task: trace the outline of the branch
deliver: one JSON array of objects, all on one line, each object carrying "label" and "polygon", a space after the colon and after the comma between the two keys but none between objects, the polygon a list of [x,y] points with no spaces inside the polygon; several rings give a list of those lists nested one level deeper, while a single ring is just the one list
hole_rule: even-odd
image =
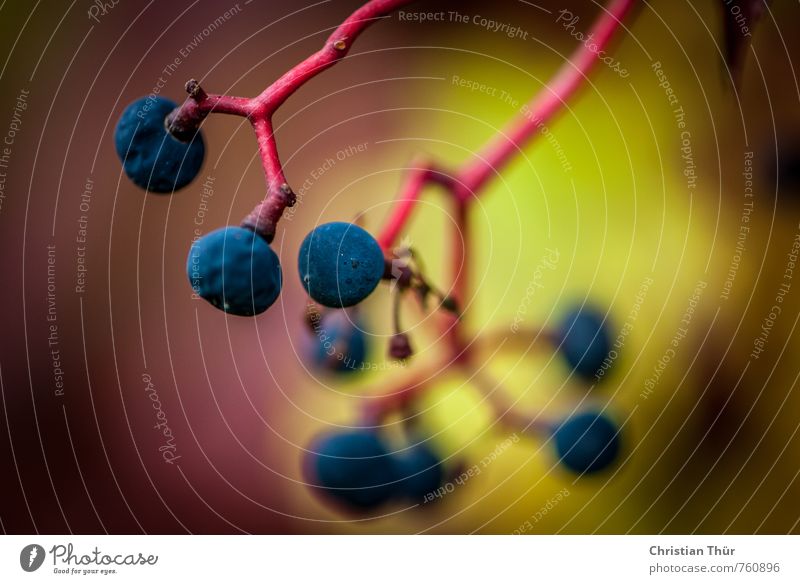
[{"label": "branch", "polygon": [[394,245],[402,229],[409,219],[423,188],[430,183],[440,184],[449,189],[452,188],[452,180],[448,174],[427,162],[423,162],[411,167],[408,171],[404,184],[397,197],[393,211],[377,240],[384,252],[389,252]]},{"label": "branch", "polygon": [[[452,288],[447,293],[463,310],[469,305],[467,260],[469,202],[476,198],[495,173],[538,134],[538,130],[562,110],[565,103],[580,88],[637,0],[611,0],[592,28],[592,50],[584,43],[574,53],[571,59],[561,67],[553,79],[508,126],[454,173],[448,173],[434,163],[425,163],[410,169],[390,215],[378,238],[381,248],[388,254],[408,222],[426,185],[439,184],[445,188],[454,205],[455,227],[452,240]],[[284,176],[272,126],[272,115],[291,95],[311,79],[344,58],[359,35],[370,25],[400,7],[410,4],[415,0],[371,0],[350,15],[330,36],[322,48],[280,77],[255,98],[246,98],[207,94],[194,79],[185,86],[189,96],[183,104],[170,114],[165,122],[170,132],[178,139],[191,140],[208,113],[223,113],[247,117],[254,128],[267,184],[267,195],[240,224],[271,242],[274,237],[277,224],[285,209],[295,204],[296,199]],[[364,407],[364,420],[377,423],[390,411],[406,408],[417,393],[427,386],[433,374],[417,377],[395,392],[376,397]],[[494,390],[490,380],[479,372],[472,377],[487,392],[487,399],[493,403],[500,419],[520,428],[543,429],[542,423],[514,412]],[[449,342],[446,366],[465,367],[471,363],[471,344],[464,338],[457,314],[445,329]]]},{"label": "branch", "polygon": [[252,120],[267,183],[267,196],[241,221],[241,226],[257,233],[269,242],[274,238],[276,226],[285,208],[293,206],[296,201],[296,196],[286,181],[278,154],[271,121],[263,117],[259,117]]},{"label": "branch", "polygon": [[[562,65],[549,84],[542,89],[529,103],[525,114],[520,114],[510,122],[507,128],[482,148],[480,152],[458,170],[450,184],[452,196],[463,201],[476,197],[491,177],[521,149],[525,143],[529,143],[538,135],[537,130],[559,113],[568,99],[572,97],[581,86],[599,59],[599,54],[607,50],[615,31],[619,29],[624,18],[638,0],[613,0],[598,18],[591,31],[596,45],[592,51],[583,43],[575,51],[570,61]],[[424,186],[432,179],[425,175],[423,184],[416,184],[420,177],[411,174],[403,191],[413,193],[414,197],[406,197],[398,200],[378,240],[386,250],[393,245],[411,214],[411,207],[415,205]]]},{"label": "branch", "polygon": [[191,79],[186,83],[185,88],[189,96],[181,106],[167,116],[166,125],[171,134],[180,140],[190,141],[199,129],[200,124],[208,114],[213,112],[244,116],[248,116],[251,109],[251,99],[222,95],[209,95],[203,90],[195,79]]},{"label": "branch", "polygon": [[614,34],[637,0],[612,0],[598,18],[587,37],[593,39],[594,51],[584,42],[576,49],[570,61],[564,64],[546,87],[530,101],[525,114],[519,114],[509,125],[506,130],[498,135],[477,154],[470,163],[464,166],[459,174],[459,181],[466,196],[478,196],[478,192],[498,170],[514,156],[520,148],[557,114],[561,112],[565,104],[583,84],[603,53],[607,50]]},{"label": "branch", "polygon": [[[499,134],[452,176],[436,170],[432,163],[411,170],[378,239],[384,251],[392,248],[411,216],[425,186],[435,182],[444,185],[453,200],[455,224],[452,237],[451,273],[452,287],[448,292],[465,309],[470,303],[468,272],[468,203],[478,196],[491,177],[519,151],[524,143],[530,141],[538,134],[537,130],[559,113],[568,99],[573,96],[586,80],[591,70],[608,48],[614,34],[620,27],[623,20],[637,0],[611,0],[596,21],[587,37],[594,40],[591,50],[584,41],[574,52],[570,60],[561,67],[550,83],[532,99],[526,110],[511,121],[506,131]],[[471,362],[472,343],[465,339],[457,318],[446,324],[445,332],[449,342],[449,356],[454,365],[465,366]],[[446,182],[440,179],[447,175]]]},{"label": "branch", "polygon": [[358,36],[370,25],[404,5],[410,4],[416,0],[371,0],[351,14],[328,38],[323,48],[300,63],[278,79],[253,100],[257,108],[262,108],[267,115],[271,115],[287,98],[308,81],[340,60],[347,54]]},{"label": "branch", "polygon": [[348,52],[354,41],[368,26],[400,7],[411,3],[415,0],[371,0],[355,11],[334,31],[320,50],[291,69],[254,98],[244,98],[221,95],[208,95],[193,78],[185,85],[190,97],[167,117],[166,124],[169,131],[179,140],[190,141],[209,113],[224,113],[249,117],[257,136],[260,154],[268,188],[266,196],[241,223],[243,227],[253,230],[270,243],[274,237],[277,223],[286,207],[292,206],[296,198],[285,179],[272,130],[271,117],[287,98],[308,81],[343,58]]}]

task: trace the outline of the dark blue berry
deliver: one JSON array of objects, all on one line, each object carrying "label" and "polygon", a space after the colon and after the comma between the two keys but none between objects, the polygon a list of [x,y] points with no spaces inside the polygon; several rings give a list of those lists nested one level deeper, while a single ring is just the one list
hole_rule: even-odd
[{"label": "dark blue berry", "polygon": [[339,310],[326,313],[318,320],[312,323],[311,359],[314,365],[321,370],[339,373],[348,373],[363,370],[368,348],[367,335],[363,328],[363,321],[351,313]]},{"label": "dark blue berry", "polygon": [[566,420],[553,432],[557,452],[562,464],[574,472],[579,474],[596,472],[602,470],[612,464],[618,456],[620,449],[619,431],[616,425],[603,414],[590,412],[575,415]]},{"label": "dark blue berry", "polygon": [[611,350],[611,340],[608,328],[608,324],[603,322],[605,317],[603,313],[589,306],[583,306],[571,310],[566,316],[559,331],[560,350],[572,370],[585,379],[591,379],[598,375]]},{"label": "dark blue berry", "polygon": [[310,449],[306,462],[311,481],[328,496],[350,508],[365,510],[376,507],[390,500],[396,489],[396,475],[392,457],[379,437],[373,432],[366,430],[352,430],[328,435],[319,441]]},{"label": "dark blue berry", "polygon": [[240,227],[229,226],[209,233],[192,244],[187,261],[187,273],[194,292],[218,308],[232,314],[243,316],[250,316],[261,313],[274,303],[280,293],[282,282],[282,274],[278,257],[263,238],[251,231]]},{"label": "dark blue berry", "polygon": [[436,492],[442,484],[444,479],[444,470],[442,462],[428,445],[421,443],[413,446],[406,451],[398,452],[394,455],[397,476],[400,480],[397,488],[398,494],[412,501],[422,502],[428,494]]},{"label": "dark blue berry", "polygon": [[353,224],[340,222],[335,222],[322,225],[314,229],[307,235],[300,248],[299,257],[299,270],[302,284],[312,299],[324,306],[336,308],[351,306],[360,302],[374,290],[384,274],[384,257],[379,245],[371,235],[363,229]]},{"label": "dark blue berry", "polygon": [[170,193],[185,186],[195,178],[199,171],[203,162],[205,150],[202,135],[198,132],[190,142],[179,141],[166,130],[165,117],[178,106],[173,101],[161,97],[137,99],[127,107],[118,121],[115,133],[115,144],[117,153],[129,178],[137,185],[152,192],[163,193]]}]

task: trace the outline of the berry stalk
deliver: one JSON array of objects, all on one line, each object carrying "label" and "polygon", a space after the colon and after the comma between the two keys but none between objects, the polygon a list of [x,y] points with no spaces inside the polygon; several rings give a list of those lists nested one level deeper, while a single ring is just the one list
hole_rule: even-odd
[{"label": "berry stalk", "polygon": [[330,35],[322,49],[312,55],[290,70],[269,86],[258,96],[252,100],[260,115],[270,116],[290,95],[312,78],[341,60],[349,51],[357,37],[369,26],[402,6],[410,4],[416,0],[371,0],[355,11]]},{"label": "berry stalk", "polygon": [[600,54],[606,51],[614,35],[637,0],[611,0],[594,24],[587,38],[592,38],[596,47],[590,49],[587,43],[582,43],[574,52],[572,58],[561,67],[555,76],[529,103],[525,114],[520,114],[507,126],[506,130],[496,136],[458,172],[459,197],[475,196],[500,168],[512,159],[522,147],[527,142],[556,115],[562,112],[567,101],[582,87],[591,71],[600,59]]},{"label": "berry stalk", "polygon": [[246,98],[207,94],[194,79],[185,85],[189,96],[183,104],[168,116],[166,122],[167,130],[180,140],[189,141],[195,135],[203,120],[211,113],[224,113],[246,117],[250,120],[255,132],[267,184],[267,195],[242,222],[241,226],[256,232],[270,243],[274,237],[277,223],[285,209],[295,203],[295,197],[284,176],[272,127],[272,115],[291,95],[312,78],[335,64],[346,56],[355,40],[368,26],[402,6],[412,3],[415,0],[371,0],[351,14],[329,37],[321,49],[291,69],[271,84],[258,97]]}]

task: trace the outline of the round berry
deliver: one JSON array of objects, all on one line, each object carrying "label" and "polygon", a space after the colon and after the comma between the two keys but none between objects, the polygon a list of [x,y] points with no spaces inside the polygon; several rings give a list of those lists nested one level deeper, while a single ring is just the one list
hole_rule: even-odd
[{"label": "round berry", "polygon": [[374,508],[386,502],[394,495],[396,487],[396,476],[392,458],[382,441],[374,432],[360,429],[331,434],[321,439],[311,448],[306,460],[307,469],[311,479],[321,491],[333,499],[351,508],[362,509]]},{"label": "round berry", "polygon": [[618,456],[620,449],[619,429],[609,418],[599,413],[588,412],[575,415],[566,420],[553,432],[557,452],[562,464],[575,473],[592,473],[602,470],[612,464]]},{"label": "round berry", "polygon": [[380,247],[374,238],[362,228],[350,223],[336,222],[318,226],[307,235],[300,248],[299,257],[299,270],[302,284],[312,299],[324,306],[338,308],[355,305],[368,296],[376,287],[384,274],[384,258]]},{"label": "round berry", "polygon": [[442,484],[444,479],[444,472],[443,463],[427,444],[420,443],[403,452],[399,452],[394,455],[397,476],[400,480],[397,488],[398,494],[411,500],[422,502],[428,494],[436,492]]},{"label": "round berry", "polygon": [[183,142],[172,136],[165,127],[165,120],[168,114],[176,108],[177,104],[163,97],[147,97],[136,100],[127,107],[118,121],[115,132],[115,143],[117,154],[122,162],[125,173],[135,184],[149,191],[159,193],[170,193],[183,187],[193,180],[200,170],[204,158],[205,148],[202,135],[198,132],[190,142]]},{"label": "round berry", "polygon": [[560,350],[572,370],[583,378],[591,379],[597,376],[601,370],[604,362],[608,357],[611,351],[611,340],[607,324],[603,313],[589,306],[583,306],[569,311],[563,321],[559,332]]},{"label": "round berry", "polygon": [[326,312],[321,318],[312,322],[312,329],[313,339],[310,344],[310,354],[312,363],[320,370],[338,373],[352,373],[363,369],[368,349],[368,339],[363,327],[363,321],[351,313],[340,310]]},{"label": "round berry", "polygon": [[274,303],[280,293],[282,282],[282,274],[278,257],[265,240],[253,232],[240,227],[230,226],[208,233],[192,244],[187,261],[187,273],[194,292],[218,308],[228,313],[241,316],[250,316],[261,313]]}]

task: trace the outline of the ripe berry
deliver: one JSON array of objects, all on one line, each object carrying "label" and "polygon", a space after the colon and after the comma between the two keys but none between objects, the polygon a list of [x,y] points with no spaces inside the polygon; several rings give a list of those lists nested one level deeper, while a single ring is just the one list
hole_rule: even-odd
[{"label": "ripe berry", "polygon": [[306,459],[306,468],[312,482],[328,496],[350,508],[367,509],[376,507],[388,501],[395,494],[396,484],[396,475],[391,456],[378,436],[371,431],[360,429],[327,435],[311,447]]},{"label": "ripe berry", "polygon": [[602,368],[603,363],[611,351],[611,341],[607,324],[603,313],[589,306],[572,309],[564,319],[559,331],[560,350],[572,370],[583,378],[590,379],[595,377]]},{"label": "ripe berry", "polygon": [[368,340],[363,328],[363,321],[352,313],[348,313],[342,310],[334,310],[326,313],[312,323],[311,359],[314,365],[322,370],[338,373],[349,373],[361,370],[365,361],[368,349]]},{"label": "ripe berry", "polygon": [[597,472],[607,467],[614,462],[620,451],[619,431],[616,425],[604,415],[599,413],[588,412],[575,415],[566,420],[554,431],[554,438],[557,452],[562,464],[574,472],[580,474]]},{"label": "ripe berry", "polygon": [[299,270],[302,284],[312,299],[324,306],[336,308],[351,306],[360,302],[374,290],[384,274],[384,258],[380,247],[373,237],[363,229],[353,224],[338,222],[318,226],[307,235],[300,248],[299,257]]},{"label": "ripe berry", "polygon": [[397,476],[401,479],[397,488],[398,494],[411,500],[421,502],[428,494],[433,493],[442,485],[444,478],[443,463],[426,444],[420,443],[405,451],[395,453],[394,458]]},{"label": "ripe berry", "polygon": [[152,192],[163,193],[170,193],[183,187],[193,180],[198,173],[203,162],[205,150],[202,135],[198,132],[190,142],[183,142],[172,136],[165,127],[166,116],[178,105],[168,99],[160,97],[138,99],[127,107],[118,121],[115,133],[115,144],[117,153],[129,178],[137,185]]},{"label": "ripe berry", "polygon": [[234,315],[249,316],[261,313],[274,303],[280,293],[282,282],[282,274],[278,257],[265,240],[251,231],[240,227],[229,226],[209,233],[192,244],[187,261],[187,273],[194,292],[218,308]]}]

